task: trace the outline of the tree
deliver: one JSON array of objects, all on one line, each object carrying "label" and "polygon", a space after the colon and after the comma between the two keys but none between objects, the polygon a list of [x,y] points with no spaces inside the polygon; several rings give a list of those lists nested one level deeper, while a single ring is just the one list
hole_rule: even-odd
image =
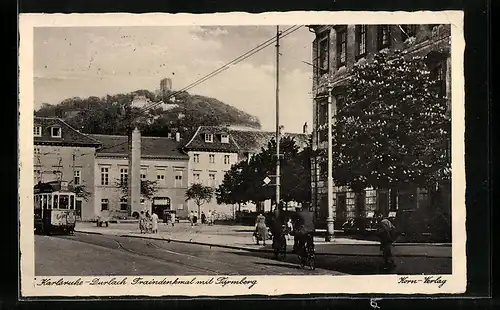
[{"label": "tree", "polygon": [[212,200],[214,192],[213,188],[209,186],[204,186],[203,184],[197,183],[193,183],[187,190],[185,195],[186,197],[186,201],[193,200],[196,205],[197,205],[198,209],[198,214],[201,214],[201,206],[206,203],[208,203]]},{"label": "tree", "polygon": [[238,204],[238,210],[241,211],[241,204],[247,202],[246,186],[244,180],[244,172],[248,169],[248,165],[247,161],[242,161],[232,166],[230,170],[224,175],[224,179],[215,192],[216,199],[218,204]]},{"label": "tree", "polygon": [[[156,181],[145,180],[141,180],[140,186],[141,186],[140,190],[141,196],[148,200],[154,199],[153,198],[158,190],[158,186]],[[128,186],[127,182],[122,182],[119,180],[117,180],[117,187],[121,189],[122,193],[124,196],[128,196]]]},{"label": "tree", "polygon": [[73,193],[75,193],[76,197],[84,199],[87,202],[91,194],[89,191],[88,192],[85,185],[81,184],[82,185],[75,185],[70,188]]},{"label": "tree", "polygon": [[433,78],[422,57],[408,57],[405,53],[397,52],[393,56],[383,53],[377,54],[371,64],[357,65],[352,70],[344,100],[337,100],[337,113],[333,130],[333,176],[336,184],[350,186],[353,190],[358,191],[369,186],[394,190],[412,184],[423,187],[427,187],[445,179],[449,179],[450,159],[446,156],[447,150],[446,142],[450,138],[451,124],[446,115],[447,105],[446,100],[437,89],[437,81]]}]

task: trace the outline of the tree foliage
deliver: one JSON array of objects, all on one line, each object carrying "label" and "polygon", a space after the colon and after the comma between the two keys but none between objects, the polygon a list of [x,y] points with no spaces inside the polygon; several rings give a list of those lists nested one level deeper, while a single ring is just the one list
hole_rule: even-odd
[{"label": "tree foliage", "polygon": [[83,184],[80,185],[75,185],[71,186],[71,190],[74,194],[75,192],[76,197],[84,199],[87,202],[91,194],[86,188],[87,187]]},{"label": "tree foliage", "polygon": [[[150,200],[154,197],[158,190],[158,185],[156,181],[145,180],[141,180],[140,187],[141,185],[140,192],[141,196],[148,200]],[[120,182],[120,180],[117,180],[116,185],[117,183],[117,186],[121,191],[124,196],[128,196],[128,186],[127,182]]]},{"label": "tree foliage", "polygon": [[[131,126],[137,126],[141,131],[143,135],[156,136],[165,136],[174,129],[185,132],[202,125],[244,125],[260,129],[260,121],[253,116],[224,103],[216,99],[197,95],[191,95],[187,92],[156,94],[146,90],[138,90],[133,92],[125,94],[108,95],[103,97],[92,96],[84,99],[76,97],[66,99],[56,105],[44,103],[39,110],[35,111],[35,116],[56,117],[63,118],[72,126],[87,133],[100,134],[108,134],[127,135],[130,124],[129,120],[133,119],[135,123]],[[145,110],[138,107],[130,105],[138,96],[152,103],[170,103],[167,110],[159,106]]]},{"label": "tree foliage", "polygon": [[186,201],[188,201],[192,200],[197,205],[198,209],[198,214],[201,214],[201,206],[206,203],[209,203],[212,199],[214,194],[214,190],[211,186],[206,186],[200,183],[193,183],[187,190],[185,195],[186,199]]},{"label": "tree foliage", "polygon": [[[276,141],[273,139],[248,161],[243,161],[232,166],[230,170],[225,174],[223,181],[217,189],[216,196],[218,203],[237,204],[251,202],[255,204],[269,199],[276,200],[275,178],[272,176],[276,175]],[[285,202],[295,201],[300,202],[305,202],[310,201],[311,196],[310,173],[310,160],[312,152],[309,146],[301,151],[294,138],[288,137],[283,137],[280,141],[280,152],[282,156],[280,160],[281,188],[281,200]],[[267,177],[273,180],[270,184],[265,185],[264,180]]]},{"label": "tree foliage", "polygon": [[447,144],[450,139],[451,129],[450,119],[446,116],[447,107],[446,98],[441,97],[436,79],[432,76],[423,58],[419,57],[410,58],[401,52],[390,57],[385,54],[378,54],[371,63],[354,67],[345,96],[339,103],[333,131],[333,176],[336,184],[349,186],[355,190],[363,189],[369,186],[376,188],[392,188],[403,187],[411,183],[419,186],[426,187],[441,180],[449,178],[450,159],[447,155]]}]

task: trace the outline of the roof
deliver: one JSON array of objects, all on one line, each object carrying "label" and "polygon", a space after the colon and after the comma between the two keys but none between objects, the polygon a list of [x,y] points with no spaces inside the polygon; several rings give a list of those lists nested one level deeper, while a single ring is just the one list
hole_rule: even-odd
[{"label": "roof", "polygon": [[[153,137],[141,136],[141,158],[164,158],[189,160],[189,156],[183,153],[180,148],[181,144],[174,139],[165,137]],[[92,134],[91,137],[101,142],[103,147],[97,151],[97,156],[128,156],[129,151],[128,144],[128,136]]]},{"label": "roof", "polygon": [[[206,151],[221,152],[236,153],[240,150],[235,140],[231,137],[229,129],[225,126],[200,126],[188,142],[184,145],[184,149],[189,150]],[[229,143],[222,143],[221,138],[222,134],[229,134]],[[213,142],[205,142],[205,134],[213,134]]]},{"label": "roof", "polygon": [[[262,147],[266,147],[268,142],[275,138],[276,134],[275,132],[259,131],[251,131],[235,130],[231,130],[230,133],[237,143],[241,151],[248,152],[256,152],[260,151]],[[309,136],[307,134],[291,133],[285,133],[282,135],[294,138],[298,146],[302,148],[308,141]]]},{"label": "roof", "polygon": [[[196,132],[184,147],[187,150],[213,151],[236,152],[257,152],[275,137],[275,133],[271,132],[250,130],[238,130],[223,126],[200,126]],[[308,142],[309,135],[305,134],[291,133],[285,133],[284,136],[293,137],[299,146],[302,147]],[[220,140],[220,133],[229,133],[229,143],[222,143]],[[210,133],[214,135],[213,142],[205,142],[204,135],[206,133]]]},{"label": "roof", "polygon": [[[34,136],[34,144],[53,144],[64,145],[87,146],[91,146],[98,147],[101,143],[85,134],[80,132],[68,124],[63,120],[59,118],[49,117],[34,117],[34,126],[41,126],[41,137]],[[61,138],[52,137],[51,132],[51,127],[61,127]]]}]

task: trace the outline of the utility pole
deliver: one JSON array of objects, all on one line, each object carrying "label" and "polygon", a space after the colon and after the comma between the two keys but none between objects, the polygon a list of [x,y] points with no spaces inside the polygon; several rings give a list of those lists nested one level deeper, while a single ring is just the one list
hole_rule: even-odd
[{"label": "utility pole", "polygon": [[279,24],[276,28],[276,209],[279,210],[280,196],[280,134],[279,113],[279,55],[280,57],[279,48],[279,39],[280,35]]},{"label": "utility pole", "polygon": [[72,160],[72,173],[73,177],[72,181],[73,181],[73,186],[77,185],[78,184],[74,184],[75,182],[75,161],[76,157],[75,152],[73,149]]}]

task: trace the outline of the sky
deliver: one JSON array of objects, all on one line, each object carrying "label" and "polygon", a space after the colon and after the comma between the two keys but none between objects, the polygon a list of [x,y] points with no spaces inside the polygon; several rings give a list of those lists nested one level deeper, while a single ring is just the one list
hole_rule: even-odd
[{"label": "sky", "polygon": [[[103,96],[109,94],[126,93],[141,89],[154,90],[159,89],[160,79],[171,77],[174,91],[183,88],[273,37],[276,32],[276,26],[189,26],[135,27],[37,27],[34,32],[34,82],[35,110],[43,103],[56,104],[69,97]],[[199,85],[188,90],[189,93],[213,97],[259,118],[263,129],[273,131],[275,127],[276,50],[273,44]],[[301,132],[304,123],[312,124],[312,67],[302,61],[311,63],[313,34],[305,27],[301,28],[280,40],[280,123],[287,132]],[[280,26],[281,31],[291,26]]]}]

